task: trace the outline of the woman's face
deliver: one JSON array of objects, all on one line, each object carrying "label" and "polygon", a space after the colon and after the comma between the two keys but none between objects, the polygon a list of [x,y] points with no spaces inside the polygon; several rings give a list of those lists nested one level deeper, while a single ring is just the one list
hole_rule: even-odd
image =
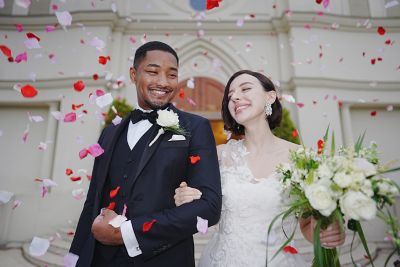
[{"label": "woman's face", "polygon": [[272,104],[275,101],[276,95],[275,91],[266,92],[261,84],[257,78],[251,75],[247,74],[241,74],[233,80],[230,86],[228,96],[229,101],[228,104],[228,108],[231,115],[236,122],[242,125],[244,125],[248,122],[256,118],[265,121],[265,114],[264,109],[267,102]]}]

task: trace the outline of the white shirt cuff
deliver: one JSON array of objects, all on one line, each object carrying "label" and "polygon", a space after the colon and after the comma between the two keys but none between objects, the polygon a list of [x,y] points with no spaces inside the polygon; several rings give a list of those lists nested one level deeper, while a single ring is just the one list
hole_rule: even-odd
[{"label": "white shirt cuff", "polygon": [[142,254],[142,252],[137,241],[132,225],[130,220],[123,222],[120,227],[122,237],[129,256],[131,257],[135,257],[141,254]]}]

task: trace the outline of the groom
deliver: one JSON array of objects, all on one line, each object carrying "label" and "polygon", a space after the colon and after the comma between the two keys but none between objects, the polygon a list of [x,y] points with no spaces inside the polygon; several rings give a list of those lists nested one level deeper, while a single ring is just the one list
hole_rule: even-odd
[{"label": "groom", "polygon": [[[220,176],[214,138],[208,121],[201,117],[178,110],[170,103],[178,91],[178,57],[174,49],[162,42],[148,42],[137,49],[133,66],[130,70],[130,76],[137,89],[138,107],[117,126],[112,125],[104,129],[99,139],[99,143],[105,152],[95,159],[90,187],[69,253],[79,256],[77,266],[129,266],[142,267],[175,266],[179,267],[194,266],[194,248],[192,235],[197,232],[196,224],[199,216],[207,221],[209,226],[216,224],[219,220],[221,208],[221,193]],[[201,199],[177,208],[174,203],[174,191],[182,181],[186,181],[192,187],[198,188],[202,193]],[[122,214],[128,219],[116,228],[109,224],[110,219]],[[179,122],[179,129],[185,130],[179,133],[163,128],[167,122]],[[171,118],[158,118],[158,111]]]}]

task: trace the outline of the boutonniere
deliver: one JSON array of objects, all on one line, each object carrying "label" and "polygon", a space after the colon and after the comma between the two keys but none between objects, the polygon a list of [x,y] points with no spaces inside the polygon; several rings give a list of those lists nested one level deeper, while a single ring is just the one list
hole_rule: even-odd
[{"label": "boutonniere", "polygon": [[159,110],[158,112],[157,110],[158,117],[156,121],[157,124],[161,127],[158,132],[156,136],[149,145],[150,146],[163,134],[167,131],[169,131],[175,134],[184,135],[184,136],[188,136],[188,132],[183,128],[179,125],[179,118],[177,114],[174,111],[170,110]]}]

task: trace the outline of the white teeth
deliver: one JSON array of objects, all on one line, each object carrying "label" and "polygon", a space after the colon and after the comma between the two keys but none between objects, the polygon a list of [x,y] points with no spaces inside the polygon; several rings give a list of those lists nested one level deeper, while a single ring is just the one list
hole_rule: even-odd
[{"label": "white teeth", "polygon": [[244,109],[248,107],[247,105],[243,105],[245,106],[240,106],[236,108],[236,111],[239,111]]},{"label": "white teeth", "polygon": [[152,90],[151,92],[156,95],[161,95],[159,96],[164,95],[168,93],[164,91],[155,90]]}]

